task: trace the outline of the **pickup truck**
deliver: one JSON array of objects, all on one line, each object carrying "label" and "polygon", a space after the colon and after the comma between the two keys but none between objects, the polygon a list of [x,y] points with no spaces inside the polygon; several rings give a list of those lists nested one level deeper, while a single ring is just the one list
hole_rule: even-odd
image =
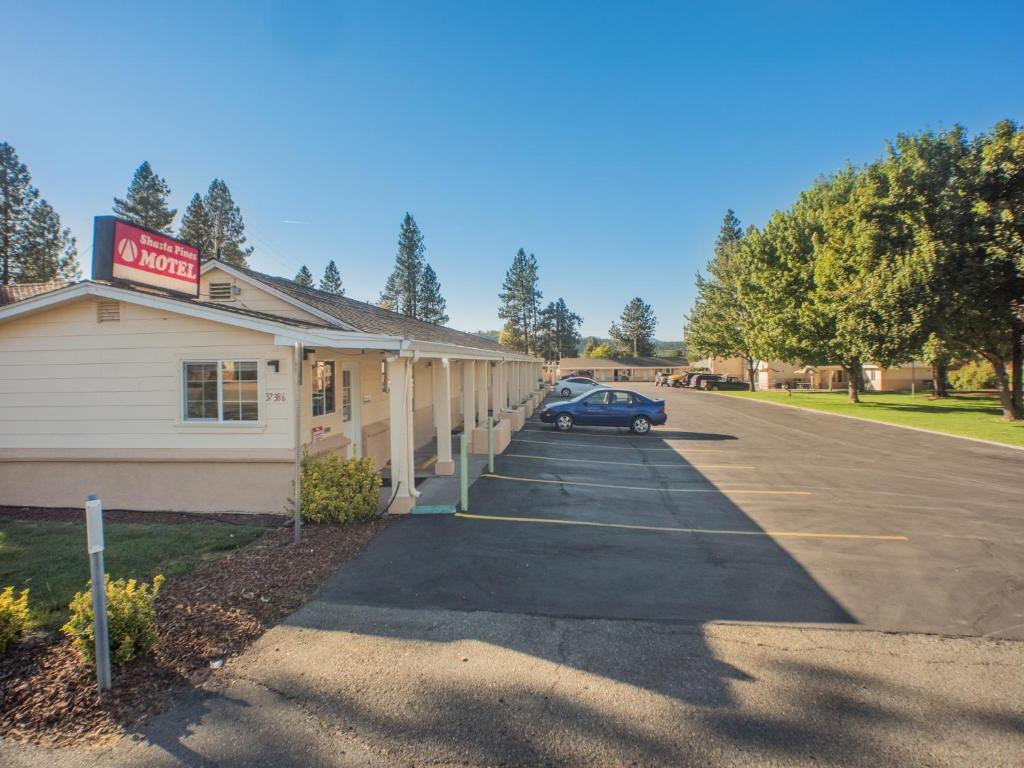
[{"label": "pickup truck", "polygon": [[707,376],[702,378],[699,384],[699,388],[706,390],[749,390],[749,384],[734,376]]}]

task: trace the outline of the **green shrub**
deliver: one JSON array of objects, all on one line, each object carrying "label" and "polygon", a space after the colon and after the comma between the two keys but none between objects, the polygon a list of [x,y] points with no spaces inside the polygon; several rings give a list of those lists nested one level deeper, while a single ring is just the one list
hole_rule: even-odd
[{"label": "green shrub", "polygon": [[995,372],[991,364],[987,360],[969,362],[950,374],[949,381],[953,388],[959,390],[981,390],[994,388],[997,384]]},{"label": "green shrub", "polygon": [[16,599],[14,595],[14,587],[9,586],[0,591],[0,653],[4,652],[9,644],[24,633],[29,621],[28,602],[28,589],[24,589]]},{"label": "green shrub", "polygon": [[343,523],[371,519],[377,511],[381,478],[368,458],[343,460],[335,453],[326,453],[314,456],[304,456],[302,461],[301,494],[302,515],[304,519],[315,522]]},{"label": "green shrub", "polygon": [[[112,663],[123,664],[148,654],[156,643],[155,616],[154,602],[164,578],[161,574],[154,577],[152,585],[140,584],[134,579],[111,581],[108,574],[104,578],[106,592],[109,635]],[[71,638],[76,648],[90,664],[95,663],[95,644],[91,590],[91,581],[85,591],[76,593],[69,605],[70,618],[61,630]]]}]

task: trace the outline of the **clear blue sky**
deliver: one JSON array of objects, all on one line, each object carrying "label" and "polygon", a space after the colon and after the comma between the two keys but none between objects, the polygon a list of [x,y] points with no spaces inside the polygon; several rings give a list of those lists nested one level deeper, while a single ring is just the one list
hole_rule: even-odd
[{"label": "clear blue sky", "polygon": [[329,258],[337,260],[349,295],[370,300],[378,295],[392,264],[403,212],[413,212],[425,236],[428,257],[442,281],[453,325],[468,330],[498,327],[496,294],[512,256],[520,246],[538,255],[545,301],[560,295],[585,318],[584,332],[603,336],[628,299],[637,294],[655,306],[661,339],[680,338],[683,315],[693,299],[693,274],[706,262],[725,208],[734,208],[744,224],[761,224],[822,172],[875,158],[893,134],[961,123],[974,133],[1004,118],[1024,119],[1024,2],[853,2],[462,2],[289,3],[252,1],[236,3],[7,3],[0,66],[4,87],[0,139],[13,143],[41,190],[76,234],[88,276],[92,215],[109,212],[113,195],[123,195],[134,167],[146,159],[169,181],[178,211],[215,176],[226,179],[245,217],[256,269],[290,276],[305,262],[318,277]]}]

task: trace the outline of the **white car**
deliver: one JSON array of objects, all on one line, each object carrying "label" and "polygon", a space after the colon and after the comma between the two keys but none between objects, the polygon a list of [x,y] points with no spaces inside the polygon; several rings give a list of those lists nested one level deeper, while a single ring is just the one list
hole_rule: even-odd
[{"label": "white car", "polygon": [[574,397],[582,394],[596,387],[602,387],[599,383],[592,379],[580,376],[566,377],[552,386],[551,390],[563,397]]}]

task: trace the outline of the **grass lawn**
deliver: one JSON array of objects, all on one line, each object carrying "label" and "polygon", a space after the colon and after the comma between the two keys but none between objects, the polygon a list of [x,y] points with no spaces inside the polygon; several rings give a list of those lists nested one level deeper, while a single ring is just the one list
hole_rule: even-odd
[{"label": "grass lawn", "polygon": [[[57,627],[66,620],[67,606],[75,592],[83,590],[89,578],[89,571],[84,523],[33,521],[0,518],[0,588],[12,585],[17,589],[29,587],[29,606],[35,626],[46,629]],[[169,577],[185,573],[204,561],[217,558],[265,534],[268,529],[254,526],[203,524],[108,524],[105,531],[105,566],[112,579],[131,577],[147,581],[159,573]]]},{"label": "grass lawn", "polygon": [[932,430],[952,434],[1024,446],[1024,421],[1006,422],[1001,419],[1001,410],[998,398],[967,395],[954,396],[939,400],[930,400],[927,394],[920,394],[912,398],[909,393],[861,394],[861,404],[849,404],[847,392],[792,392],[791,398],[785,391],[731,392],[722,394],[770,401],[817,410]]}]

